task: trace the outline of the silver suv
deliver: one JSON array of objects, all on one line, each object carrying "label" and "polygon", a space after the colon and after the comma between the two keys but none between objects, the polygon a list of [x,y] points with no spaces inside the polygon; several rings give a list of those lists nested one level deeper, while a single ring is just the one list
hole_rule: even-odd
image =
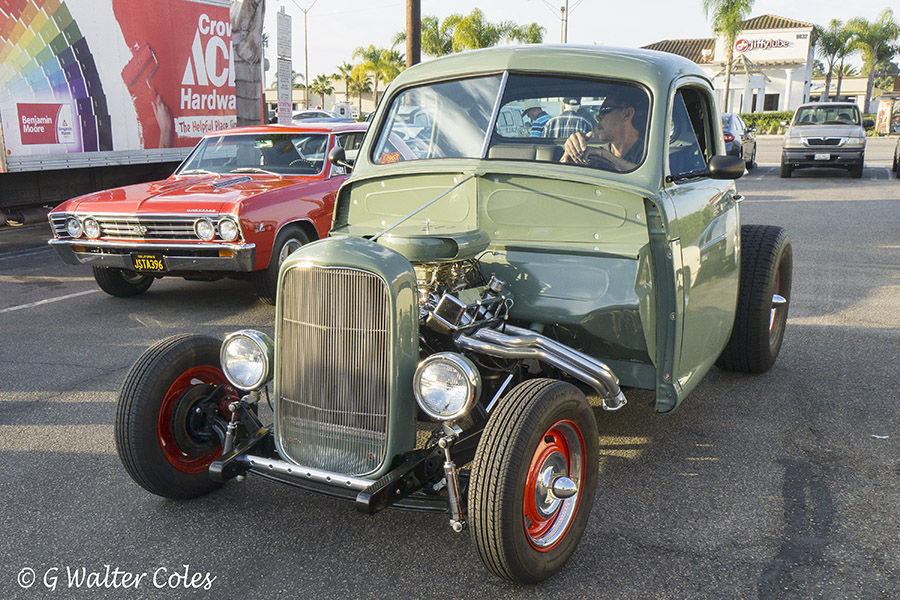
[{"label": "silver suv", "polygon": [[790,177],[793,169],[813,167],[847,168],[853,178],[861,178],[863,170],[866,137],[859,109],[855,103],[812,103],[801,105],[795,113],[791,124],[784,137],[780,177]]}]

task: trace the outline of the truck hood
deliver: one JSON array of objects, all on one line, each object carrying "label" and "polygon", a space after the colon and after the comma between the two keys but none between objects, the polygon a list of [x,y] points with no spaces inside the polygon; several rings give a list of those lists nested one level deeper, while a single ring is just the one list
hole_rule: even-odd
[{"label": "truck hood", "polygon": [[862,137],[865,135],[863,130],[860,126],[854,125],[807,125],[792,127],[789,133],[789,137]]},{"label": "truck hood", "polygon": [[208,213],[231,212],[238,203],[253,197],[311,180],[307,178],[235,174],[219,176],[196,176],[174,177],[165,180],[139,184],[97,192],[73,199],[62,208],[69,211],[107,213],[139,214]]}]

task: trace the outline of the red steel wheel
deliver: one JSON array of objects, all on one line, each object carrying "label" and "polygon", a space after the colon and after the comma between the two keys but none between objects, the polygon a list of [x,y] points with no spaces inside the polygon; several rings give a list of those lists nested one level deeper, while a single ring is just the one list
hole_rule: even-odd
[{"label": "red steel wheel", "polygon": [[[164,396],[160,409],[157,429],[160,445],[168,461],[182,473],[197,473],[204,472],[214,460],[221,455],[221,444],[217,444],[211,452],[198,456],[192,454],[179,446],[173,431],[174,427],[187,428],[187,422],[176,422],[175,415],[179,401],[185,397],[185,393],[196,385],[204,384],[215,386],[228,383],[221,369],[209,366],[199,366],[187,370],[174,381]],[[231,399],[238,400],[237,395]]]},{"label": "red steel wheel", "polygon": [[[583,436],[577,425],[568,419],[556,423],[545,432],[534,453],[529,467],[523,506],[524,524],[529,542],[537,551],[546,552],[554,548],[569,530],[581,498],[578,488],[584,477],[585,466],[584,462],[585,448]],[[575,486],[575,494],[567,498],[558,498],[553,489],[554,484],[560,477],[569,479]]]},{"label": "red steel wheel", "polygon": [[[115,436],[117,452],[127,472],[135,482],[154,494],[173,499],[189,499],[208,493],[222,485],[208,477],[208,466],[222,453],[218,436],[212,435],[207,420],[213,413],[205,403],[216,386],[227,382],[219,366],[220,339],[201,335],[177,335],[158,342],[143,353],[131,368],[122,386],[116,410]],[[215,412],[224,419],[230,417],[228,402],[239,399],[235,390],[226,389],[226,393],[216,401]]]},{"label": "red steel wheel", "polygon": [[599,435],[592,407],[580,390],[569,383],[550,379],[531,379],[519,384],[498,401],[491,413],[478,445],[470,475],[467,508],[473,542],[484,565],[498,576],[520,584],[537,583],[560,571],[574,552],[585,530],[593,502],[598,477]]}]

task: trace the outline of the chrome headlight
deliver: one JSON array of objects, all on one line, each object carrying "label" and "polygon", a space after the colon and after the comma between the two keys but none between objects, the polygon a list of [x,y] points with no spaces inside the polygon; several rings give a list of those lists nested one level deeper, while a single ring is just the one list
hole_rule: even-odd
[{"label": "chrome headlight", "polygon": [[232,219],[228,217],[222,217],[218,223],[218,228],[219,234],[222,240],[229,242],[236,240],[239,235],[239,229],[237,223]]},{"label": "chrome headlight", "polygon": [[69,217],[66,221],[66,230],[69,235],[74,238],[81,237],[83,230],[81,223],[79,219],[75,217]]},{"label": "chrome headlight", "polygon": [[866,141],[866,137],[849,137],[845,143],[844,147],[849,148],[860,148],[865,146]]},{"label": "chrome headlight", "polygon": [[210,241],[214,239],[215,235],[215,225],[208,219],[204,218],[202,219],[198,219],[194,224],[194,231],[198,238],[203,241]]},{"label": "chrome headlight", "polygon": [[262,387],[271,380],[271,372],[272,358],[274,354],[274,344],[271,338],[265,334],[254,330],[242,330],[230,334],[225,338],[220,353],[220,360],[223,371],[228,381],[238,388],[247,391],[252,391]]},{"label": "chrome headlight", "polygon": [[88,238],[95,239],[99,238],[101,234],[100,226],[97,220],[91,217],[89,217],[84,220],[83,225],[83,229],[85,234]]},{"label": "chrome headlight", "polygon": [[802,137],[784,137],[783,148],[804,148]]},{"label": "chrome headlight", "polygon": [[433,418],[447,421],[463,416],[479,398],[481,390],[481,379],[478,370],[470,360],[462,355],[450,352],[441,352],[428,357],[420,363],[415,373],[413,385],[417,403],[424,413]]}]

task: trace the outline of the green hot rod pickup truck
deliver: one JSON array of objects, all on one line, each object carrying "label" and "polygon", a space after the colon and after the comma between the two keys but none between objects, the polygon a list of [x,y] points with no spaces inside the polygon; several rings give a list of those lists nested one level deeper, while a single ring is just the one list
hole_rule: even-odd
[{"label": "green hot rod pickup truck", "polygon": [[[274,339],[259,331],[241,330],[222,340],[183,334],[158,343],[141,355],[123,384],[117,410],[115,442],[130,477],[152,493],[171,498],[196,497],[248,472],[313,491],[352,499],[367,514],[391,507],[448,512],[453,531],[469,530],[478,554],[490,572],[518,583],[539,582],[560,570],[575,550],[590,515],[598,477],[598,430],[589,396],[606,411],[622,408],[630,387],[654,391],[656,412],[673,412],[714,364],[725,369],[760,373],[771,367],[780,351],[790,300],[792,257],[789,239],[781,228],[740,224],[740,200],[733,181],[745,172],[742,160],[726,155],[712,84],[692,62],[670,54],[609,48],[541,45],[484,50],[442,58],[405,70],[387,90],[337,200],[330,237],[302,246],[283,261],[278,279]],[[257,409],[273,382],[274,424],[264,425]],[[528,115],[529,127],[503,127],[500,116]],[[329,157],[333,164],[350,166],[339,147]]]}]

